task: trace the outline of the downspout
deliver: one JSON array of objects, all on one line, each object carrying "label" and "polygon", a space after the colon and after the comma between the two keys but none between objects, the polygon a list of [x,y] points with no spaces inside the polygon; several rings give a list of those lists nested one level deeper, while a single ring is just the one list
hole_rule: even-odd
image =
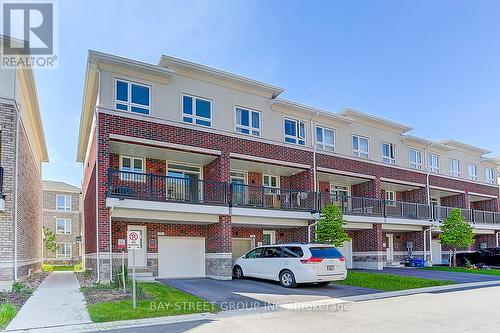
[{"label": "downspout", "polygon": [[96,153],[95,151],[96,156],[96,160],[95,164],[96,170],[96,178],[95,189],[96,193],[95,197],[96,213],[96,257],[97,266],[96,264],[97,272],[97,283],[101,282],[100,281],[100,263],[99,240],[99,199],[98,201],[99,193],[99,162],[98,158],[99,144],[99,126],[98,113],[96,108],[95,112],[96,124]]},{"label": "downspout", "polygon": [[110,247],[109,252],[110,260],[109,258],[110,270],[110,281],[113,281],[113,277],[112,256],[112,216],[114,208],[119,206],[124,203],[123,199],[119,199],[121,200],[116,204],[110,207],[109,220],[109,245]]},{"label": "downspout", "polygon": [[19,181],[19,136],[20,129],[21,113],[19,105],[16,102],[16,109],[17,113],[16,122],[16,138],[15,157],[16,160],[15,165],[15,183],[14,206],[14,280],[17,281],[18,279],[18,203]]},{"label": "downspout", "polygon": [[430,171],[428,163],[428,149],[432,147],[434,144],[435,143],[430,143],[424,150],[424,159],[426,171],[426,178],[427,200],[427,204],[430,205]]}]

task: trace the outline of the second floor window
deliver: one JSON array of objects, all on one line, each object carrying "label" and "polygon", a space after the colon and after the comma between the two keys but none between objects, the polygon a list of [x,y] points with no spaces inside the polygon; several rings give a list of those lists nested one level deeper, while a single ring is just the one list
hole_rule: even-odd
[{"label": "second floor window", "polygon": [[364,158],[368,158],[369,154],[369,142],[368,138],[362,137],[355,135],[353,135],[352,140],[352,146],[353,156],[361,157]]},{"label": "second floor window", "polygon": [[460,161],[455,159],[451,159],[450,162],[450,170],[451,176],[456,177],[460,177]]},{"label": "second floor window", "polygon": [[491,168],[487,168],[485,169],[486,175],[485,180],[486,178],[486,183],[493,184],[495,184],[495,170]]},{"label": "second floor window", "polygon": [[120,171],[125,171],[120,173],[120,177],[122,180],[139,181],[145,181],[145,176],[141,175],[136,175],[133,173],[137,173],[141,174],[144,173],[144,159],[135,157],[124,156],[120,156]]},{"label": "second floor window", "polygon": [[395,145],[391,143],[382,142],[381,151],[382,149],[382,161],[385,163],[394,164],[396,163],[395,154]]},{"label": "second floor window", "polygon": [[252,110],[244,109],[245,108],[236,107],[235,112],[235,128],[236,132],[256,136],[261,136],[261,127],[260,112]]},{"label": "second floor window", "polygon": [[473,164],[469,164],[468,167],[468,172],[469,180],[473,180],[477,181],[478,179],[477,165]]},{"label": "second floor window", "polygon": [[422,169],[422,152],[419,150],[413,149],[409,149],[409,163],[411,168],[416,169]]},{"label": "second floor window", "polygon": [[150,89],[148,86],[136,83],[126,81],[122,80],[116,80],[116,92],[115,96],[116,102],[115,107],[120,110],[129,111],[137,113],[146,114],[150,114]]},{"label": "second floor window", "polygon": [[440,171],[440,166],[439,155],[431,153],[429,153],[428,156],[428,168],[430,172],[435,173],[439,173]]},{"label": "second floor window", "polygon": [[284,138],[285,142],[297,144],[301,145],[305,145],[305,122],[299,121],[293,119],[285,118],[284,123]]},{"label": "second floor window", "polygon": [[71,234],[71,219],[56,219],[56,234],[63,234],[67,235]]},{"label": "second floor window", "polygon": [[211,100],[206,99],[198,97],[187,95],[183,95],[182,98],[183,122],[195,124],[204,126],[211,127],[212,123],[212,104]]},{"label": "second floor window", "polygon": [[335,150],[335,132],[334,130],[321,127],[317,126],[316,129],[316,136],[317,148],[320,149],[329,151],[334,152]]},{"label": "second floor window", "polygon": [[72,209],[72,200],[71,195],[58,195],[60,194],[56,195],[56,210],[71,211]]}]

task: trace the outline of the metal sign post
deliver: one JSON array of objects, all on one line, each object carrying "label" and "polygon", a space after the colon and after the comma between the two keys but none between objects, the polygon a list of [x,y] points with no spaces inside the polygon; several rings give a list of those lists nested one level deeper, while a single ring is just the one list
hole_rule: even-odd
[{"label": "metal sign post", "polygon": [[132,252],[132,274],[133,278],[132,285],[132,292],[133,308],[136,309],[136,282],[135,269],[136,264],[135,262],[136,250],[141,249],[141,243],[142,236],[141,232],[136,230],[129,230],[127,233],[127,249]]}]

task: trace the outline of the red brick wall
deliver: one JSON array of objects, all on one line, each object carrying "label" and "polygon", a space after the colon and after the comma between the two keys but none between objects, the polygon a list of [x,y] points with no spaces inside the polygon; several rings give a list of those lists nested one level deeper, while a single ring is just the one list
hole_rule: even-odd
[{"label": "red brick wall", "polygon": [[253,172],[249,171],[247,174],[247,178],[248,185],[253,186],[262,186],[263,184],[263,176],[262,174],[257,172]]},{"label": "red brick wall", "polygon": [[294,175],[290,176],[290,186],[292,189],[301,190],[314,190],[314,177],[312,169],[311,170],[307,170],[302,172],[300,172]]},{"label": "red brick wall", "polygon": [[374,224],[372,229],[363,230],[359,230],[353,231],[353,244],[352,244],[354,252],[373,251],[383,251],[383,244],[382,244],[385,240],[383,236],[382,228],[382,224]]},{"label": "red brick wall", "polygon": [[498,203],[498,199],[490,199],[492,200],[488,200],[473,202],[471,204],[471,208],[473,209],[485,211],[497,211]]},{"label": "red brick wall", "polygon": [[380,187],[380,181],[375,179],[363,183],[352,185],[351,190],[352,196],[359,197],[375,198],[379,198],[380,200],[382,193],[382,191]]},{"label": "red brick wall", "polygon": [[208,253],[232,253],[232,241],[231,236],[232,232],[231,227],[231,216],[227,215],[222,215],[224,216],[219,216],[219,223],[216,223],[208,225],[207,228],[206,249]]},{"label": "red brick wall", "polygon": [[400,193],[400,201],[407,202],[426,204],[427,202],[427,192],[426,188],[417,188],[419,189],[409,190],[411,191],[398,192],[399,195]]},{"label": "red brick wall", "polygon": [[96,164],[91,169],[89,166],[88,172],[90,172],[89,181],[89,185],[84,193],[84,197],[83,201],[84,207],[83,206],[84,214],[83,213],[84,220],[84,240],[85,244],[84,249],[86,254],[96,253],[96,185]]},{"label": "red brick wall", "polygon": [[256,244],[263,241],[263,231],[267,230],[276,231],[276,242],[279,243],[306,242],[307,242],[307,227],[285,228],[272,228],[264,227],[260,228],[256,227],[245,227],[233,226],[232,231],[232,237],[248,238],[252,235],[254,235]]},{"label": "red brick wall", "polygon": [[465,198],[465,194],[459,194],[457,195],[449,196],[441,198],[441,203],[440,201],[441,206],[451,207],[462,208],[467,208],[466,200]]}]

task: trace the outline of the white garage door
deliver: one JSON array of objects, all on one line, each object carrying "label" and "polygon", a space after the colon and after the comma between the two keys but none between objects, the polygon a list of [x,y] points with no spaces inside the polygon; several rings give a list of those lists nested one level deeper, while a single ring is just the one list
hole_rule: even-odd
[{"label": "white garage door", "polygon": [[353,267],[352,258],[352,241],[348,241],[344,243],[343,246],[338,248],[342,254],[343,254],[346,259],[346,268],[350,269],[351,268]]},{"label": "white garage door", "polygon": [[159,237],[158,242],[159,269],[158,276],[160,278],[174,278],[197,277],[205,277],[205,238],[185,237]]}]

